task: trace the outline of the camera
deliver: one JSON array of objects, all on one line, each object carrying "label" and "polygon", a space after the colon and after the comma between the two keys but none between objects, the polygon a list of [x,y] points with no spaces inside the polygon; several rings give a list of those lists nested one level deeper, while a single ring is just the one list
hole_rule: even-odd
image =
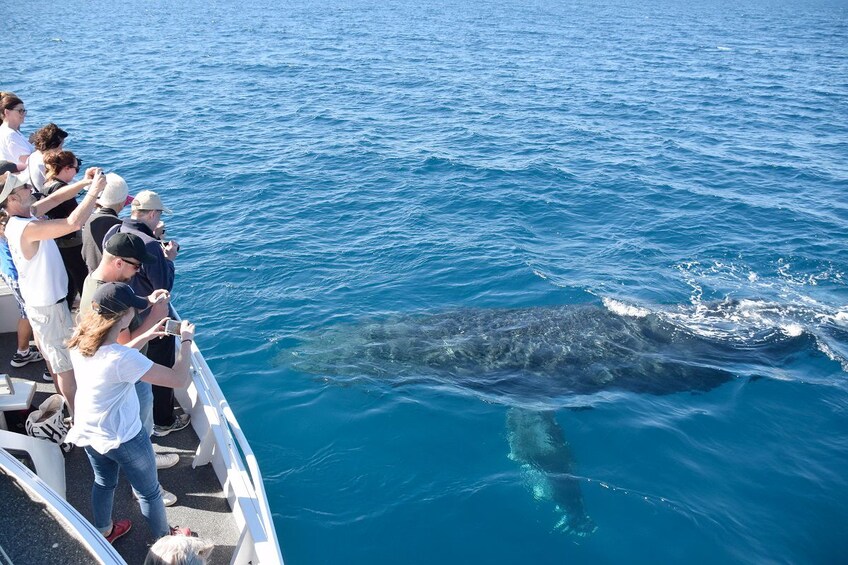
[{"label": "camera", "polygon": [[166,321],[164,330],[167,335],[177,336],[181,335],[180,331],[181,323],[180,321],[170,319]]}]

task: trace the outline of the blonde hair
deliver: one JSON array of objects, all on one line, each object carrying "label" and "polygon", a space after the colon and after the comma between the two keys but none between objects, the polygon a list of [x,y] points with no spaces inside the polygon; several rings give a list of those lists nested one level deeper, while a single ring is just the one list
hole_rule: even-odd
[{"label": "blonde hair", "polygon": [[122,319],[124,312],[111,316],[104,316],[93,310],[88,310],[80,316],[79,322],[72,336],[66,344],[69,349],[76,348],[85,357],[92,357],[104,342],[109,333],[113,328]]},{"label": "blonde hair", "polygon": [[211,543],[187,536],[172,535],[161,538],[150,548],[143,565],[205,565],[214,547]]}]

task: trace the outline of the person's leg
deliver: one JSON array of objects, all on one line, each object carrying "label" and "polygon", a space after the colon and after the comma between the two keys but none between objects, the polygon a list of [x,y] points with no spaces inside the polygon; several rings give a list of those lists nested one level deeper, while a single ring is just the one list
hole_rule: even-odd
[{"label": "person's leg", "polygon": [[30,342],[33,338],[33,334],[31,326],[26,314],[25,305],[17,281],[4,273],[0,273],[0,278],[2,278],[13,294],[19,307],[20,317],[17,324],[17,353],[22,354],[29,354],[30,350]]},{"label": "person's leg", "polygon": [[139,403],[139,414],[143,428],[149,437],[153,432],[154,421],[153,414],[153,406],[154,398],[151,384],[139,380],[135,385],[135,389]]},{"label": "person's leg", "polygon": [[32,330],[28,318],[20,318],[17,325],[17,348],[19,352],[27,351],[30,347],[30,342],[32,339]]},{"label": "person's leg", "polygon": [[[153,385],[153,419],[155,425],[168,427],[174,423],[174,389]],[[151,340],[148,345],[147,357],[156,363],[168,367],[172,367],[175,360],[175,343],[173,338],[169,336],[164,338]]]},{"label": "person's leg", "polygon": [[82,245],[59,249],[68,277],[68,289],[67,300],[69,305],[73,305],[73,302],[77,294],[81,295],[84,280],[88,273],[88,271],[82,258]]},{"label": "person's leg", "polygon": [[76,384],[69,352],[65,344],[73,333],[74,324],[66,302],[63,299],[60,303],[44,307],[26,306],[26,311],[39,347],[50,370],[53,375],[57,390],[65,399],[72,417],[74,413],[74,398],[76,391]]},{"label": "person's leg", "polygon": [[69,414],[73,417],[74,413],[74,399],[77,389],[74,372],[73,370],[54,373],[56,389],[65,399],[69,410]]},{"label": "person's leg", "polygon": [[172,388],[155,385],[152,386],[153,407],[153,418],[156,425],[167,427],[172,425],[174,421],[174,392]]},{"label": "person's leg", "polygon": [[147,432],[142,428],[133,439],[123,443],[120,447],[111,451],[110,455],[114,452],[116,458],[132,487],[138,494],[141,511],[145,517],[152,535],[157,538],[167,535],[170,531],[166,516],[156,469],[154,452]]},{"label": "person's leg", "polygon": [[92,489],[92,497],[93,523],[98,530],[105,535],[109,534],[112,528],[112,512],[114,500],[114,492],[117,485],[119,465],[108,457],[99,453],[90,446],[86,446],[85,451],[89,459],[94,475],[94,483]]}]

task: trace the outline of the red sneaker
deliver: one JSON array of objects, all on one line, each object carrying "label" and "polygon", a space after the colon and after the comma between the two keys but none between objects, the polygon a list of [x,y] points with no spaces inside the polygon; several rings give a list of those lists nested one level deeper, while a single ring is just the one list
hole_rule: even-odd
[{"label": "red sneaker", "polygon": [[108,542],[113,544],[117,539],[123,536],[131,530],[132,526],[132,522],[128,519],[124,519],[113,523],[112,529],[110,533],[105,536]]},{"label": "red sneaker", "polygon": [[170,535],[175,536],[179,536],[192,537],[194,534],[189,528],[185,527],[174,526],[170,528]]}]

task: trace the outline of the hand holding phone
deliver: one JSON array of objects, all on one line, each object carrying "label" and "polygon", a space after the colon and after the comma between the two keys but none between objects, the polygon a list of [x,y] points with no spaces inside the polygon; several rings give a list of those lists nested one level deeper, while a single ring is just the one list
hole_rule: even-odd
[{"label": "hand holding phone", "polygon": [[167,335],[176,336],[180,336],[181,334],[180,330],[181,326],[181,322],[176,320],[168,319],[165,324],[164,330]]}]

